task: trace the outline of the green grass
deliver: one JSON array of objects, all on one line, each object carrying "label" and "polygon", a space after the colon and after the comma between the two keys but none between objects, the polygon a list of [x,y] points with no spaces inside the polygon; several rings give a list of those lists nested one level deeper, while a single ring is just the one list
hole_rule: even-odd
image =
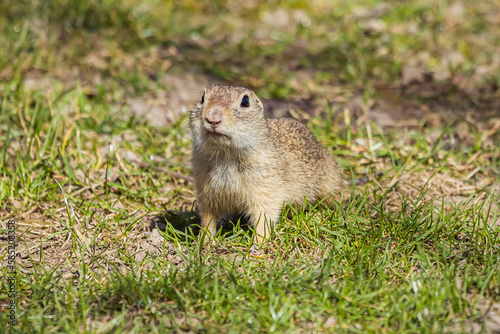
[{"label": "green grass", "polygon": [[[378,1],[338,2],[333,7],[326,2],[275,1],[236,6],[228,2],[114,1],[40,1],[7,1],[0,3],[0,42],[7,47],[0,48],[0,176],[1,260],[0,305],[3,311],[8,304],[6,219],[15,218],[17,241],[17,320],[13,328],[2,311],[0,331],[32,333],[55,332],[82,333],[209,332],[238,333],[242,332],[467,333],[475,326],[486,332],[495,326],[491,311],[500,301],[500,132],[493,103],[498,97],[498,63],[493,59],[499,47],[500,31],[493,23],[498,13],[493,0],[476,4],[458,0],[466,13],[462,24],[448,22],[451,3],[412,1],[397,5]],[[367,181],[349,189],[335,210],[294,211],[290,219],[285,208],[272,240],[250,255],[252,230],[238,225],[230,232],[200,246],[186,226],[197,221],[194,187],[190,180],[190,143],[185,112],[167,126],[159,127],[131,114],[127,98],[153,100],[172,89],[161,80],[165,74],[194,75],[200,82],[207,79],[251,86],[264,98],[314,100],[325,113],[309,119],[308,126],[346,170],[346,177]],[[425,116],[410,127],[383,127],[364,119],[357,109],[344,104],[359,96],[363,109],[377,111],[377,101],[386,99],[388,90],[396,101],[455,112],[453,117],[442,116],[441,126],[431,127]],[[454,86],[433,97],[398,91],[402,67],[408,64],[430,71],[449,73],[431,83],[434,90]],[[275,26],[277,8],[296,13],[285,26]],[[460,51],[457,63],[446,63],[449,54]],[[272,21],[260,22],[270,12]],[[445,20],[447,32],[438,29]]]}]

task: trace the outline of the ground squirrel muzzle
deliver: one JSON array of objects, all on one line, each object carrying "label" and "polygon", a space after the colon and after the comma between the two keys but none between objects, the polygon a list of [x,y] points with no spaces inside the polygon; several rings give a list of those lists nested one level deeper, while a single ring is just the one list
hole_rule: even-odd
[{"label": "ground squirrel muzzle", "polygon": [[256,242],[260,243],[269,236],[269,224],[275,223],[279,220],[283,206],[288,204],[302,206],[305,199],[311,204],[324,199],[326,204],[331,204],[333,199],[339,199],[343,186],[342,173],[331,155],[317,140],[305,125],[292,119],[268,119],[264,114],[263,104],[252,90],[241,87],[211,85],[207,86],[203,96],[190,113],[190,127],[193,139],[193,172],[202,224],[202,228],[214,235],[219,219],[237,215],[245,216],[256,230]]}]

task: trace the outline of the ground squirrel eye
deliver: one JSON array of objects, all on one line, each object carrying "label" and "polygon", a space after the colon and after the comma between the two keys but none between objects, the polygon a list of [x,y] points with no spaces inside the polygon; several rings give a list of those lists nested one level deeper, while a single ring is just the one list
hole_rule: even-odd
[{"label": "ground squirrel eye", "polygon": [[242,99],[240,106],[241,104],[241,107],[249,107],[249,98],[246,94]]},{"label": "ground squirrel eye", "polygon": [[204,98],[205,94],[204,93],[201,99],[201,102],[199,103],[203,104],[204,102]]}]

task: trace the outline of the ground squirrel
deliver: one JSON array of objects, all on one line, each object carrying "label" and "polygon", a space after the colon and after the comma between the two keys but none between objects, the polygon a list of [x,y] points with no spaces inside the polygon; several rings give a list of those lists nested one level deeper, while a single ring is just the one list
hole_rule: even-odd
[{"label": "ground squirrel", "polygon": [[233,215],[244,215],[256,230],[255,242],[260,243],[269,236],[269,224],[278,222],[284,204],[303,206],[305,198],[310,205],[325,198],[325,203],[331,204],[332,199],[339,199],[343,184],[342,173],[331,155],[317,140],[305,125],[293,119],[268,119],[264,114],[263,104],[252,90],[243,87],[221,86],[210,84],[206,88],[200,102],[196,104],[190,114],[190,127],[193,139],[193,171],[202,225],[203,229],[214,235],[216,231],[218,220]]}]

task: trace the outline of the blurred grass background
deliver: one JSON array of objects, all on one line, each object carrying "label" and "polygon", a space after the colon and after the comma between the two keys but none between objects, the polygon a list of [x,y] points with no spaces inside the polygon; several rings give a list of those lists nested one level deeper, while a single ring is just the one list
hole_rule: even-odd
[{"label": "blurred grass background", "polygon": [[6,1],[1,3],[0,29],[2,29],[0,59],[1,77],[5,79],[19,78],[31,71],[48,71],[64,82],[77,67],[80,81],[92,81],[92,74],[101,73],[104,78],[133,87],[135,94],[145,90],[167,70],[208,73],[220,79],[254,87],[265,97],[285,98],[302,91],[318,93],[323,85],[343,86],[347,89],[368,89],[372,87],[391,87],[400,82],[404,66],[416,67],[423,72],[432,72],[435,92],[425,92],[432,97],[440,96],[444,90],[447,98],[463,103],[468,99],[477,103],[497,97],[500,77],[498,49],[500,45],[498,2],[493,0],[477,2],[465,1],[418,1],[390,2],[369,0],[357,1],[247,1],[243,3],[224,1],[71,1]]}]

